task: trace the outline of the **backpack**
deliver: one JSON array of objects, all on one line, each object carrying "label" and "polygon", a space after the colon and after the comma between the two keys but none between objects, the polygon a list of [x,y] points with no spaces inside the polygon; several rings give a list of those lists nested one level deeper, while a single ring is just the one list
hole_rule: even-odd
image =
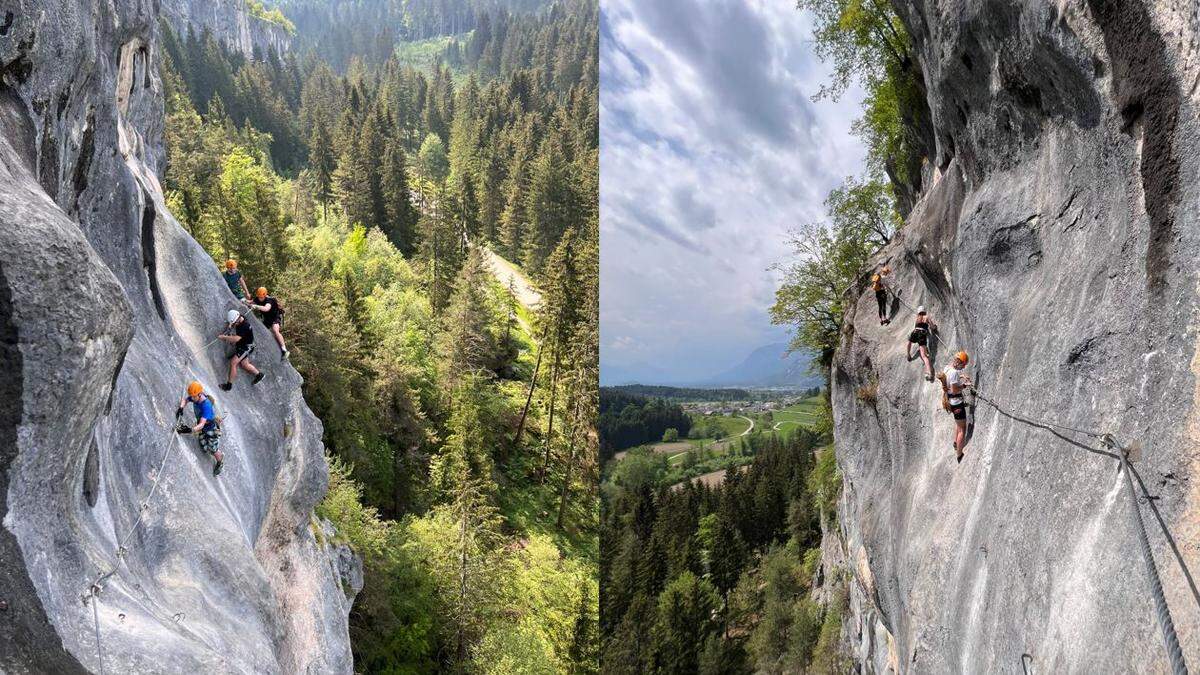
[{"label": "backpack", "polygon": [[949,401],[947,380],[944,372],[939,372],[936,376],[942,387],[942,407],[948,413],[952,411]]},{"label": "backpack", "polygon": [[221,433],[223,417],[219,411],[216,398],[211,394],[205,391],[205,394],[209,401],[212,407],[214,417],[214,421],[216,425],[214,431],[220,437]]}]

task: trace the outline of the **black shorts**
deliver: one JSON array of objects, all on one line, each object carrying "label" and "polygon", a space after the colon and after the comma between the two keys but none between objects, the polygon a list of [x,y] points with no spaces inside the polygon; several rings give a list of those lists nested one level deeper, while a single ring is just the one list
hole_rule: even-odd
[{"label": "black shorts", "polygon": [[243,344],[238,343],[235,348],[234,357],[241,359],[247,358],[254,352],[255,346],[253,343],[243,345]]},{"label": "black shorts", "polygon": [[282,330],[283,320],[281,316],[272,318],[264,319],[264,324],[269,331],[274,325],[278,325],[281,331]]},{"label": "black shorts", "polygon": [[955,420],[966,420],[966,406],[965,402],[956,403],[950,403],[950,410]]},{"label": "black shorts", "polygon": [[928,332],[923,329],[915,329],[910,333],[909,342],[917,344],[920,346],[927,346],[928,336]]}]

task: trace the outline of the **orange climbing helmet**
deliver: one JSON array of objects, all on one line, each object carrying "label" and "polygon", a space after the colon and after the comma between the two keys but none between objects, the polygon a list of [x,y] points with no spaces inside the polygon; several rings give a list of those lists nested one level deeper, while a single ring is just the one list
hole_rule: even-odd
[{"label": "orange climbing helmet", "polygon": [[194,397],[199,395],[203,392],[203,388],[201,384],[197,381],[192,381],[187,388],[187,393],[189,397]]},{"label": "orange climbing helmet", "polygon": [[231,271],[237,269],[237,261],[233,259],[228,259],[225,263],[225,268]]},{"label": "orange climbing helmet", "polygon": [[969,360],[969,354],[965,351],[959,351],[955,356],[956,360],[961,361],[964,366],[968,364]]},{"label": "orange climbing helmet", "polygon": [[268,293],[266,287],[260,287],[256,289],[255,294],[256,298],[260,300],[265,299]]}]

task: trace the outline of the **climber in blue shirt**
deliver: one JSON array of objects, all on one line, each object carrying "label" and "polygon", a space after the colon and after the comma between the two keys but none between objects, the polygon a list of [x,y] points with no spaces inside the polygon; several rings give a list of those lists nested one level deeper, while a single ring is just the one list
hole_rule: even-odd
[{"label": "climber in blue shirt", "polygon": [[[217,476],[221,472],[223,456],[219,448],[220,428],[211,399],[204,393],[202,385],[197,381],[193,381],[188,385],[186,397],[181,398],[176,414],[176,418],[179,424],[176,430],[179,434],[198,434],[200,448],[207,453],[213,455],[215,462],[212,475]],[[189,426],[181,420],[185,406],[189,400],[192,404],[196,422],[195,426]]]}]

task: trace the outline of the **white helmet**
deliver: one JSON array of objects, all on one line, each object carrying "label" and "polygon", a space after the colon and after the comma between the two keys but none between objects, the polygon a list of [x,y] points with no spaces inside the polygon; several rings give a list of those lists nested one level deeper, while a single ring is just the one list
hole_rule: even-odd
[{"label": "white helmet", "polygon": [[240,313],[236,310],[231,309],[227,313],[227,323],[232,324],[237,321],[241,317]]},{"label": "white helmet", "polygon": [[917,312],[920,313],[926,313],[926,308],[922,305],[917,308]]}]

